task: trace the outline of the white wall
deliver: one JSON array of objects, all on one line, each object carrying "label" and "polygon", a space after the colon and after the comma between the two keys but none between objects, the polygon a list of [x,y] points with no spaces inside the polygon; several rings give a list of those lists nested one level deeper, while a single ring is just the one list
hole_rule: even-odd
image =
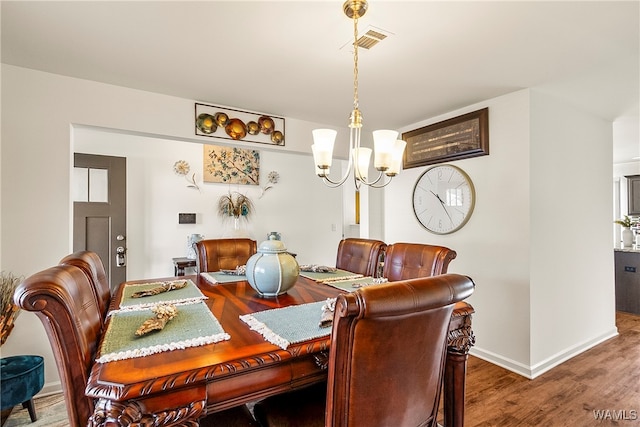
[{"label": "white wall", "polygon": [[[127,157],[128,280],[174,275],[171,258],[186,255],[187,237],[191,234],[203,234],[207,239],[226,236],[230,223],[219,218],[215,210],[218,198],[230,191],[238,191],[250,197],[257,210],[248,225],[249,236],[260,242],[265,240],[269,231],[279,231],[287,248],[297,254],[299,263],[318,263],[332,265],[335,261],[336,239],[341,238],[342,214],[340,207],[327,211],[323,205],[332,199],[334,204],[341,196],[340,192],[326,187],[311,173],[313,165],[311,156],[284,152],[262,151],[260,145],[254,147],[260,151],[260,185],[233,185],[202,182],[203,158],[203,144],[117,133],[77,126],[74,130],[74,144],[76,152]],[[188,181],[173,172],[173,164],[178,160],[186,160],[191,166],[191,173],[195,173],[199,190],[187,188]],[[197,224],[178,224],[178,212],[196,212]],[[263,194],[261,188],[267,185],[267,174],[271,171],[279,172],[280,180]],[[308,238],[314,238],[317,244],[307,245]]]},{"label": "white wall", "polygon": [[469,174],[475,185],[477,199],[474,213],[464,228],[454,234],[439,236],[425,231],[414,217],[411,206],[413,186],[426,167],[405,170],[385,191],[385,240],[389,243],[400,241],[416,241],[446,246],[456,250],[458,257],[450,264],[449,271],[469,275],[478,286],[469,301],[476,309],[473,326],[477,341],[471,353],[529,377],[534,377],[571,356],[616,333],[614,315],[613,254],[610,235],[611,208],[611,124],[549,99],[534,91],[523,90],[408,126],[402,131],[407,131],[485,107],[489,108],[490,155],[454,162]]},{"label": "white wall", "polygon": [[473,181],[476,192],[476,204],[469,222],[458,232],[447,235],[431,234],[420,226],[413,213],[411,202],[415,182],[428,167],[421,167],[404,170],[385,190],[385,240],[389,243],[401,241],[420,242],[445,246],[457,251],[457,258],[450,263],[449,271],[468,275],[476,282],[476,289],[469,301],[477,311],[472,320],[477,339],[476,350],[480,349],[494,360],[514,370],[525,371],[529,363],[530,344],[529,339],[529,162],[528,157],[529,145],[528,90],[515,93],[405,127],[404,132],[485,107],[489,108],[490,155],[456,161],[455,164],[467,172]]},{"label": "white wall", "polygon": [[[107,139],[114,144],[128,144],[150,138],[149,144],[166,145],[168,140],[186,143],[214,143],[212,138],[194,136],[193,117],[194,101],[55,75],[2,64],[2,146],[1,187],[2,203],[1,268],[26,276],[56,264],[72,250],[71,227],[70,173],[72,162],[74,128],[89,127],[118,131],[114,133],[94,133],[92,137]],[[342,231],[339,225],[334,232],[331,224],[341,224],[341,191],[327,189],[310,172],[312,168],[309,153],[311,130],[322,125],[286,118],[286,147],[260,146],[266,170],[276,169],[281,173],[282,181],[259,202],[261,225],[255,228],[256,239],[266,235],[266,231],[280,231],[289,249],[300,254],[300,261],[335,262],[335,251]],[[154,232],[143,253],[133,254],[132,263],[139,264],[135,257],[152,257],[152,273],[171,271],[171,257],[184,254],[186,232],[175,224],[178,210],[192,206],[194,195],[180,185],[180,179],[172,173],[173,158],[159,158],[154,146],[144,154],[132,146],[132,158],[129,166],[144,165],[145,159],[168,163],[152,168],[155,185],[175,186],[173,193],[163,199],[162,203],[170,203],[172,196],[180,200],[167,215],[170,239],[165,241]],[[39,354],[45,357],[45,393],[60,389],[56,367],[48,341],[39,320],[32,313],[22,312],[11,335],[2,348],[3,355],[24,354]],[[141,184],[135,181],[130,195],[137,195],[157,205],[161,202],[145,193]],[[207,191],[195,199],[200,203],[211,193]],[[214,231],[207,223],[203,225],[205,235]],[[129,229],[128,234],[134,237],[139,230]],[[189,161],[196,167],[198,159],[189,157]],[[204,216],[207,208],[198,206]],[[141,217],[130,219],[135,224]],[[256,149],[256,144],[244,144]]]},{"label": "white wall", "polygon": [[[478,341],[473,353],[527,376],[534,376],[574,353],[615,332],[613,294],[613,256],[611,248],[611,139],[607,134],[610,125],[526,89],[405,127],[405,131],[489,106],[490,155],[455,162],[474,180],[478,200],[471,220],[460,232],[440,237],[426,232],[415,220],[410,203],[414,183],[426,167],[406,170],[379,194],[370,193],[367,209],[378,210],[369,214],[366,233],[375,238],[384,224],[384,240],[434,243],[454,248],[458,254],[449,271],[470,275],[478,286],[470,302],[475,306],[474,329]],[[185,188],[171,168],[178,154],[197,167],[197,154],[186,148],[213,139],[193,136],[193,101],[29,70],[2,64],[1,267],[26,276],[55,264],[71,250],[71,224],[70,177],[73,137],[130,146],[130,168],[138,162],[157,161],[153,169],[153,185],[170,188],[178,203],[165,220],[153,219],[154,227],[163,222],[172,238],[156,240],[144,252],[158,253],[148,272],[170,272],[170,258],[182,253],[188,230],[176,224],[177,211],[192,209],[203,214],[202,234],[215,233],[215,219],[206,216],[206,197],[214,199],[222,187],[210,186],[200,196]],[[315,178],[308,178],[311,168],[308,156],[311,131],[317,124],[286,118],[287,145],[281,150],[264,148],[264,170],[278,170],[284,178],[259,203],[260,218],[268,224],[254,229],[257,239],[270,231],[281,231],[288,247],[306,261],[329,252],[333,255],[340,236],[340,227],[334,232],[331,224],[342,223],[342,192],[327,189]],[[2,352],[7,355],[33,353],[45,356],[46,392],[59,387],[51,351],[39,321],[30,313],[22,313]],[[136,144],[147,144],[150,140],[171,154],[165,158],[152,151],[143,156]],[[166,147],[170,141],[185,143],[185,150]],[[585,150],[572,135],[585,139]],[[319,214],[308,218],[309,205]],[[144,191],[134,186],[129,197]],[[561,197],[567,192],[574,192],[566,200]],[[116,134],[95,129],[118,130]],[[547,199],[545,192],[557,194]],[[128,230],[131,239],[137,232]]]},{"label": "white wall", "polygon": [[616,334],[615,321],[615,298],[613,256],[610,231],[612,198],[611,186],[612,166],[612,124],[568,106],[546,95],[533,91],[531,106],[531,237],[531,362],[533,373],[538,373],[580,350],[593,345]]}]

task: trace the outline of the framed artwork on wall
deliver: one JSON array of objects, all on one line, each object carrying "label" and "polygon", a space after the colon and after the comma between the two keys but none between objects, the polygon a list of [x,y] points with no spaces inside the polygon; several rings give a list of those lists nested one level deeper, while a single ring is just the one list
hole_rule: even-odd
[{"label": "framed artwork on wall", "polygon": [[284,118],[259,113],[255,113],[199,103],[195,103],[195,135],[230,139],[240,141],[261,143],[281,146],[285,146],[285,122]]},{"label": "framed artwork on wall", "polygon": [[256,150],[246,149],[235,147],[227,147],[211,145],[203,145],[203,181],[213,183],[241,184],[250,185],[259,185],[260,153]]},{"label": "framed artwork on wall", "polygon": [[460,159],[481,156],[489,154],[488,107],[480,110],[469,113],[411,131],[402,134],[402,138],[407,143],[403,161],[404,169],[445,162]]}]

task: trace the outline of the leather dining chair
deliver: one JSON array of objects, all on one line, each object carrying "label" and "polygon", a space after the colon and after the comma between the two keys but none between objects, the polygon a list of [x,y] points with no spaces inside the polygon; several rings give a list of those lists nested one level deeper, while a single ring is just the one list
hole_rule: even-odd
[{"label": "leather dining chair", "polygon": [[427,277],[447,273],[449,263],[456,258],[456,252],[446,247],[433,245],[410,243],[395,243],[387,246],[385,255],[383,271],[383,277],[391,281],[395,281],[423,277]]},{"label": "leather dining chair", "polygon": [[[23,281],[17,288],[14,294],[14,301],[21,309],[34,312],[41,321],[47,334],[53,353],[61,382],[68,415],[69,425],[75,427],[86,426],[94,411],[94,400],[85,395],[85,389],[100,339],[103,321],[100,310],[91,285],[89,276],[77,266],[65,263],[55,266],[34,274]],[[201,425],[220,425],[255,426],[255,421],[246,407],[242,405],[222,412],[209,415],[201,420]]]},{"label": "leather dining chair", "polygon": [[257,241],[247,238],[228,238],[226,239],[207,239],[199,241],[195,244],[196,250],[196,264],[198,273],[207,272],[218,271],[226,269],[236,269],[238,266],[245,265],[249,258],[257,252]]},{"label": "leather dining chair", "polygon": [[78,251],[64,257],[60,262],[60,264],[74,265],[80,268],[89,278],[103,321],[105,318],[109,305],[111,296],[110,285],[101,259],[95,252],[89,251]]},{"label": "leather dining chair", "polygon": [[345,427],[436,426],[439,403],[443,380],[449,323],[455,303],[464,300],[473,293],[474,283],[470,278],[455,273],[401,281],[366,287],[338,296],[332,326],[327,383],[267,398],[254,404],[254,415],[261,426],[269,427],[304,426],[308,427],[321,426]]},{"label": "leather dining chair", "polygon": [[381,256],[385,252],[386,245],[383,241],[370,239],[352,238],[347,238],[340,241],[337,252],[336,268],[367,276],[374,277],[379,277],[378,267],[380,262]]},{"label": "leather dining chair", "polygon": [[34,312],[40,319],[48,336],[54,355],[65,399],[69,420],[71,426],[85,426],[94,408],[93,399],[84,395],[90,369],[99,340],[103,323],[103,319],[88,276],[79,268],[73,265],[58,265],[30,276],[19,285],[14,294],[14,302],[22,309]]}]

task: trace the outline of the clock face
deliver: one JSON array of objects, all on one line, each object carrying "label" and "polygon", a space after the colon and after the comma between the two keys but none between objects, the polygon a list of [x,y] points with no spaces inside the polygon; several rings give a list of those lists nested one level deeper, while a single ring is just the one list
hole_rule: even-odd
[{"label": "clock face", "polygon": [[437,165],[429,168],[422,174],[416,183],[413,193],[413,205],[414,213],[421,225],[429,231],[436,234],[447,234],[455,232],[464,226],[469,219],[473,211],[475,203],[475,190],[472,182],[468,175],[458,167],[450,165]]}]

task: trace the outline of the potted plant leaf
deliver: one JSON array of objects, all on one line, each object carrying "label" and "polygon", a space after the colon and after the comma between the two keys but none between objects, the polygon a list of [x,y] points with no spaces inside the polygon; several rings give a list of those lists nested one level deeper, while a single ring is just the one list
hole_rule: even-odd
[{"label": "potted plant leaf", "polygon": [[13,299],[15,290],[21,281],[21,278],[18,277],[9,272],[2,271],[1,275],[0,296],[0,346],[3,345],[14,327],[14,323],[20,311],[19,307],[14,303]]},{"label": "potted plant leaf", "polygon": [[220,197],[218,201],[217,210],[219,216],[225,221],[228,219],[233,219],[233,229],[230,234],[233,237],[241,237],[246,235],[246,230],[242,230],[248,220],[254,214],[254,205],[250,198],[245,195],[238,192],[234,191]]},{"label": "potted plant leaf", "polygon": [[627,214],[622,218],[614,221],[614,223],[622,226],[622,231],[621,235],[622,239],[623,247],[630,247],[633,243],[633,233],[631,230],[631,226],[634,224],[631,218]]}]

